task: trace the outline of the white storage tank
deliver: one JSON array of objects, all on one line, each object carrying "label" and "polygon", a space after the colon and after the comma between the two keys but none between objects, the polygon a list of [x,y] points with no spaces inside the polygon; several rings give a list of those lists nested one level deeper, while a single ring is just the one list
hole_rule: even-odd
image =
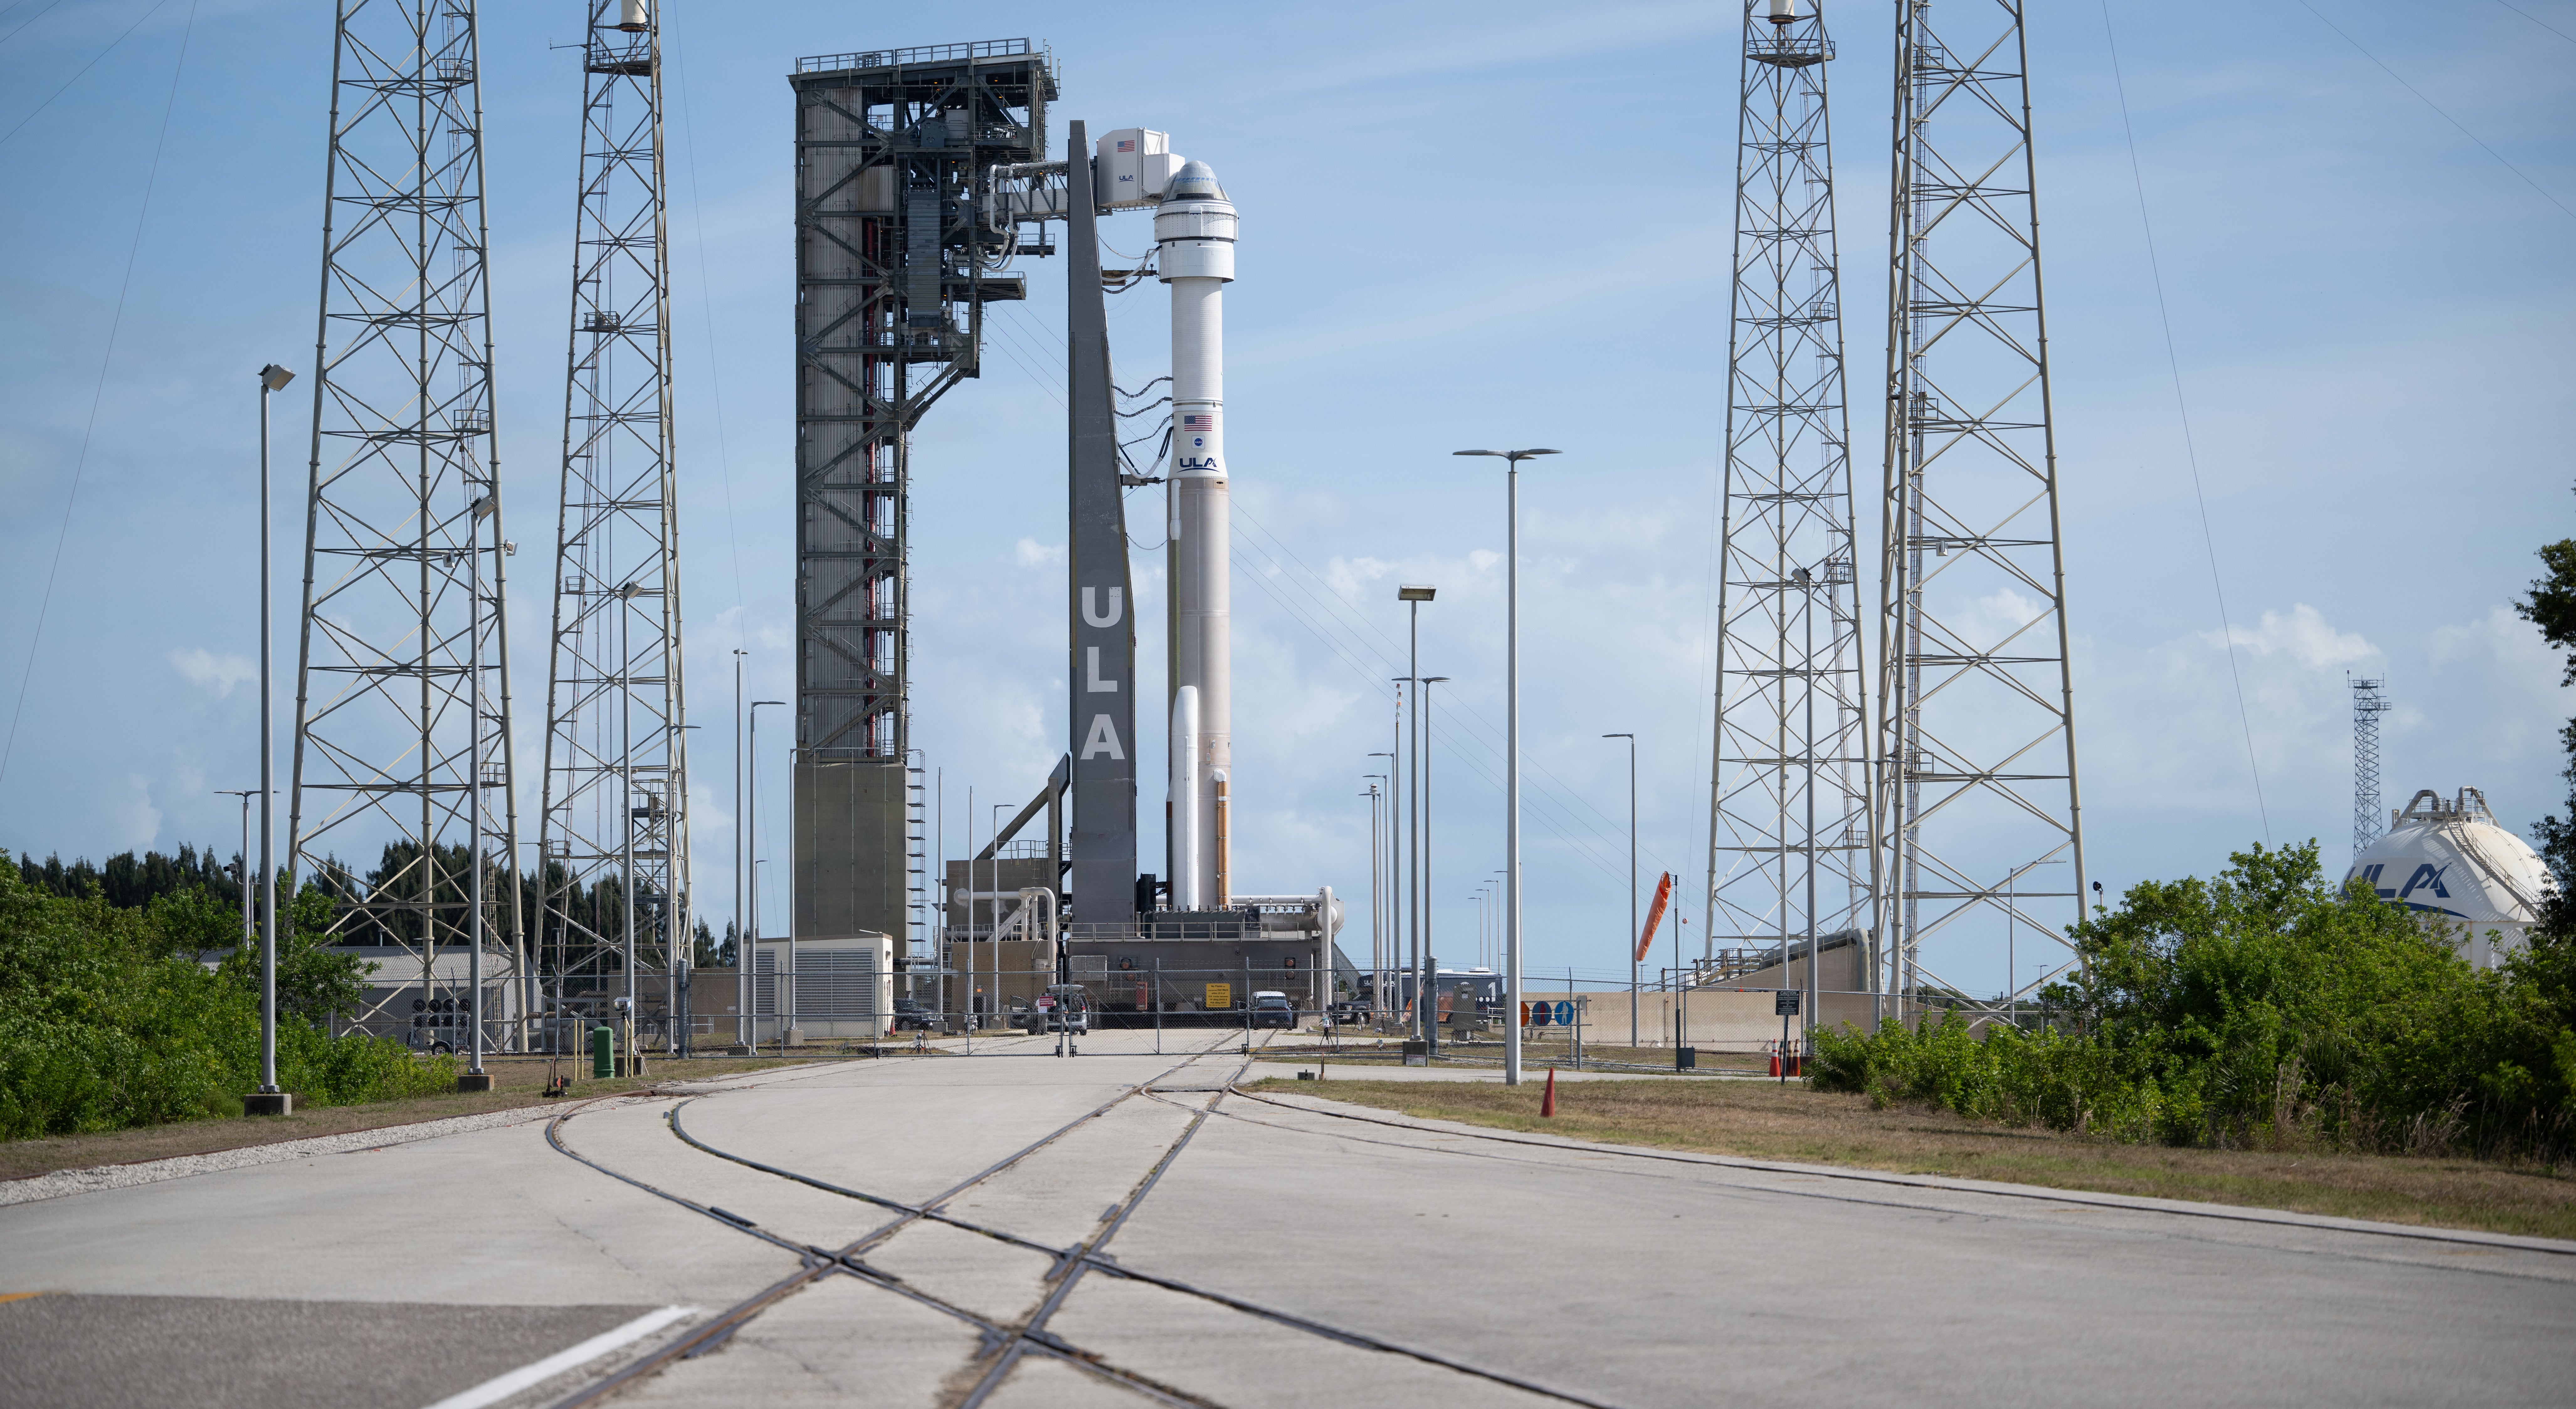
[{"label": "white storage tank", "polygon": [[2448,803],[2430,789],[2419,791],[2408,806],[2392,813],[2392,830],[2360,855],[2346,879],[2365,879],[2381,898],[2417,912],[2428,924],[2442,928],[2476,967],[2492,968],[2506,955],[2523,948],[2542,899],[2555,886],[2544,863],[2522,839],[2498,825],[2478,789],[2464,786]]}]

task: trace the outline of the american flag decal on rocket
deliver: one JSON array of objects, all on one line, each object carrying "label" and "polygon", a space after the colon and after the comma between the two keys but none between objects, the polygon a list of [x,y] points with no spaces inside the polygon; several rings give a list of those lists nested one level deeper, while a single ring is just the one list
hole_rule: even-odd
[{"label": "american flag decal on rocket", "polygon": [[1127,153],[1136,151],[1136,139],[1120,139],[1115,142],[1114,150],[1119,153]]},{"label": "american flag decal on rocket", "polygon": [[1180,428],[1185,432],[1205,432],[1213,429],[1213,414],[1189,413],[1181,417]]}]

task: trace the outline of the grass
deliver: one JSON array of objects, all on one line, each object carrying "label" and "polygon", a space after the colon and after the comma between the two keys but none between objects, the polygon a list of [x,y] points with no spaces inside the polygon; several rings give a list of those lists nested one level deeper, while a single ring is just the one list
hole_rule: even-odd
[{"label": "grass", "polygon": [[2358,1155],[2316,1150],[2220,1150],[2122,1144],[2041,1129],[2014,1129],[1913,1106],[1874,1110],[1866,1097],[1741,1081],[1586,1081],[1557,1087],[1557,1117],[1541,1119],[1539,1082],[1512,1089],[1491,1083],[1330,1080],[1324,1086],[1274,1078],[1258,1085],[1436,1119],[1603,1142],[2284,1210],[2386,1222],[2576,1239],[2576,1180],[2564,1171],[2470,1159]]},{"label": "grass", "polygon": [[[171,1158],[529,1106],[558,1104],[541,1094],[549,1073],[544,1057],[486,1057],[485,1070],[495,1078],[492,1092],[453,1093],[355,1105],[300,1109],[285,1117],[207,1119],[111,1132],[0,1142],[0,1179],[23,1178],[56,1171]],[[646,1089],[664,1084],[813,1061],[820,1053],[810,1053],[793,1058],[733,1058],[649,1059],[643,1077],[592,1081],[587,1060],[564,1062],[560,1070],[574,1078],[571,1096],[576,1099]]]}]

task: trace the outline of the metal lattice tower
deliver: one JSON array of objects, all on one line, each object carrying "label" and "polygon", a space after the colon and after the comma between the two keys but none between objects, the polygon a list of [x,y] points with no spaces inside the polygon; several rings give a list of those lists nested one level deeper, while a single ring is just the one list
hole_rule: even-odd
[{"label": "metal lattice tower", "polygon": [[2348,681],[2353,693],[2353,758],[2354,764],[2353,853],[2355,860],[2385,833],[2386,820],[2381,802],[2379,716],[2393,707],[2384,694],[2385,678],[2352,678]]},{"label": "metal lattice tower", "polygon": [[1043,160],[1047,106],[1058,90],[1049,58],[1022,39],[807,57],[789,78],[796,97],[797,646],[794,933],[811,937],[906,932],[917,875],[926,869],[920,811],[908,773],[908,435],[941,394],[979,373],[985,302],[1025,299],[1024,280],[1001,272],[1013,253],[1048,253],[987,222],[979,207],[993,167]]},{"label": "metal lattice tower", "polygon": [[[289,870],[331,884],[343,903],[333,933],[358,941],[402,944],[419,954],[427,997],[435,950],[470,934],[470,856],[491,856],[487,934],[506,934],[526,974],[515,894],[516,816],[513,802],[502,525],[494,428],[476,19],[472,0],[342,0],[336,30],[290,824]],[[358,864],[382,850],[375,883],[363,887],[328,864],[341,852]]]},{"label": "metal lattice tower", "polygon": [[1809,943],[1874,936],[1866,708],[1860,636],[1826,78],[1832,47],[1819,8],[1746,0],[1741,78],[1718,660],[1706,915],[1718,978],[1806,953]]},{"label": "metal lattice tower", "polygon": [[[1966,993],[1925,965],[1926,942],[1942,936],[1958,964],[2003,953],[2024,931],[2064,948],[2063,926],[2079,919],[2085,885],[2024,33],[2020,0],[1900,0],[1897,23],[1887,441],[1885,446],[1879,847],[1892,936],[1888,982],[1908,998],[1930,988]],[[2037,985],[2012,973],[2003,991],[2019,996]]]},{"label": "metal lattice tower", "polygon": [[632,1000],[643,975],[671,973],[691,933],[683,687],[658,8],[591,0],[584,42],[580,180],[573,250],[571,313],[540,847],[546,968],[561,992],[613,987]]}]

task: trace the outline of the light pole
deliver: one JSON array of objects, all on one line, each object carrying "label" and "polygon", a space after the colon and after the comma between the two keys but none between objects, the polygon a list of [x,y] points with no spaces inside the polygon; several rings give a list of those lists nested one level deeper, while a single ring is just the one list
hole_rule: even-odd
[{"label": "light pole", "polygon": [[[1422,814],[1417,882],[1421,897],[1421,972],[1417,980],[1417,1011],[1424,1013],[1424,1030],[1428,1056],[1437,1056],[1436,965],[1431,921],[1430,874],[1431,870],[1430,747],[1432,732],[1430,685],[1448,681],[1451,677],[1422,677],[1420,707],[1421,735],[1416,744],[1420,781],[1416,796]],[[1425,1010],[1425,994],[1433,1007]]]},{"label": "light pole", "polygon": [[755,1040],[751,1027],[751,967],[745,903],[748,882],[745,854],[745,826],[748,816],[745,807],[744,662],[747,652],[737,647],[733,650],[735,697],[734,766],[736,826],[734,830],[734,873],[736,901],[733,912],[735,936],[737,980],[737,1042],[749,1056]]},{"label": "light pole", "polygon": [[[748,946],[742,960],[747,965],[756,963],[760,933],[757,841],[757,709],[761,707],[785,707],[783,701],[754,701],[747,712],[749,769],[744,774],[746,794],[745,813],[746,845],[753,858],[754,873],[750,890],[748,911],[751,930],[743,942]],[[782,976],[773,974],[773,1018],[779,1015]],[[788,1029],[782,1021],[779,1031],[780,1055],[785,1056]],[[756,1049],[756,1027],[755,1023],[747,1040]]]},{"label": "light pole", "polygon": [[459,1091],[486,1091],[494,1084],[482,1065],[485,1044],[483,966],[485,936],[483,839],[485,831],[483,761],[483,658],[481,648],[481,523],[497,512],[497,482],[468,480],[468,485],[483,484],[484,492],[469,503],[467,558],[469,565],[468,631],[469,643],[469,878],[468,972],[470,1037],[468,1070],[458,1078]]},{"label": "light pole", "polygon": [[[1384,805],[1385,825],[1381,850],[1385,873],[1387,894],[1382,909],[1387,922],[1378,978],[1377,1011],[1382,1018],[1389,1010],[1386,989],[1394,967],[1393,958],[1400,941],[1401,928],[1397,909],[1401,875],[1397,845],[1398,802],[1399,752],[1370,752],[1369,757],[1388,758],[1388,774],[1377,776],[1388,785]],[[1397,735],[1391,742],[1401,749],[1402,712],[1399,706],[1396,722]]]},{"label": "light pole", "polygon": [[[1411,701],[1412,744],[1409,763],[1414,786],[1406,789],[1411,809],[1405,825],[1405,851],[1410,855],[1411,888],[1409,901],[1402,902],[1412,941],[1406,967],[1414,982],[1411,1005],[1415,1039],[1425,1039],[1424,998],[1420,975],[1423,934],[1422,908],[1425,900],[1421,872],[1421,690],[1417,688]],[[1408,605],[1409,619],[1408,675],[1402,680],[1419,685],[1419,606],[1436,598],[1435,586],[1401,584],[1397,598]],[[1399,877],[1399,896],[1404,895],[1403,880]]]},{"label": "light pole", "polygon": [[1461,450],[1454,455],[1504,458],[1507,462],[1507,774],[1506,1003],[1505,1085],[1518,1085],[1521,1079],[1520,1032],[1516,1021],[1522,996],[1521,938],[1522,886],[1520,841],[1519,720],[1517,540],[1518,464],[1525,459],[1561,453],[1553,449],[1536,448],[1509,451]]},{"label": "light pole", "polygon": [[260,904],[258,928],[261,948],[261,1062],[259,1091],[245,1100],[245,1114],[288,1114],[292,1109],[292,1095],[281,1091],[276,1080],[276,946],[273,793],[274,786],[272,478],[270,464],[270,395],[288,384],[295,374],[272,362],[259,371],[259,458],[260,764]]},{"label": "light pole", "polygon": [[1372,948],[1371,983],[1371,1010],[1373,1015],[1382,1013],[1385,946],[1384,904],[1381,883],[1383,860],[1381,807],[1385,798],[1378,785],[1387,775],[1370,774],[1363,777],[1370,783],[1364,796],[1371,802],[1371,893],[1372,907],[1371,926]]},{"label": "light pole", "polygon": [[256,934],[250,875],[251,860],[249,811],[250,799],[258,793],[256,789],[214,790],[219,795],[231,795],[241,799],[241,846],[239,867],[242,901],[242,945],[247,948],[254,943]]},{"label": "light pole", "polygon": [[1634,733],[1610,733],[1601,737],[1627,740],[1629,756],[1630,885],[1629,892],[1631,917],[1624,946],[1632,954],[1631,1001],[1631,1048],[1638,1046],[1640,1033],[1640,989],[1642,954],[1637,950],[1639,924],[1637,889],[1637,798],[1636,742]]}]

